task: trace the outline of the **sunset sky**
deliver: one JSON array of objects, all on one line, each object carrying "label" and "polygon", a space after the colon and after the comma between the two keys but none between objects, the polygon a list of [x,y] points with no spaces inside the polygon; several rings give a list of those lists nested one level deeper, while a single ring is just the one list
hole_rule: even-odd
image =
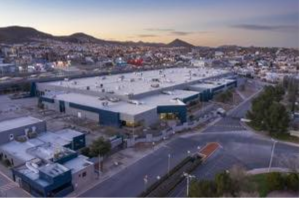
[{"label": "sunset sky", "polygon": [[247,46],[253,45],[258,46],[298,47],[299,39],[299,0],[109,0],[5,0],[0,0],[0,27],[16,25],[33,27],[39,30],[56,35],[66,35],[78,32],[83,32],[102,39],[113,40],[130,41],[169,42],[176,38],[182,39],[195,45],[210,46],[216,46],[228,44],[233,44]]}]

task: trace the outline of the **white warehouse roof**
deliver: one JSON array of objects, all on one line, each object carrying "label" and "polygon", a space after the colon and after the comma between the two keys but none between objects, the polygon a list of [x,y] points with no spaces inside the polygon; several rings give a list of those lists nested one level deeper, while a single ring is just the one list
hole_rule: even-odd
[{"label": "white warehouse roof", "polygon": [[25,116],[27,117],[23,117],[7,120],[0,122],[0,133],[6,131],[16,128],[25,126],[41,122],[43,122],[42,120],[29,116]]},{"label": "white warehouse roof", "polygon": [[137,95],[145,93],[152,91],[167,88],[171,88],[183,84],[191,82],[195,82],[201,80],[211,77],[217,76],[228,73],[228,71],[219,69],[203,68],[169,68],[171,69],[157,70],[147,71],[104,76],[84,78],[67,81],[56,81],[54,82],[40,83],[50,85],[56,87],[64,87],[67,91],[78,90],[87,90],[87,86],[90,91],[101,93],[100,92],[112,93],[116,95],[126,96],[129,95]]}]

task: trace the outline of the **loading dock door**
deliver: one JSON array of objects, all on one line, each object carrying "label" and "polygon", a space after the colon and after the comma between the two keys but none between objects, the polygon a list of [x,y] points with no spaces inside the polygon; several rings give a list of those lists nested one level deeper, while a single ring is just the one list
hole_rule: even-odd
[{"label": "loading dock door", "polygon": [[59,101],[59,108],[61,113],[65,113],[65,102],[63,101]]}]

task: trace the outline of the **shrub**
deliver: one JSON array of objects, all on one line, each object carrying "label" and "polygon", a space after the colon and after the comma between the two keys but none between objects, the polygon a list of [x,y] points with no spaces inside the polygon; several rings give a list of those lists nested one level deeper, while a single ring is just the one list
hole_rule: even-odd
[{"label": "shrub", "polygon": [[11,165],[11,163],[9,159],[5,159],[3,162],[3,163],[6,167],[10,167]]},{"label": "shrub", "polygon": [[299,177],[298,173],[292,173],[288,174],[285,178],[285,184],[287,188],[287,189],[297,192],[299,192]]},{"label": "shrub", "polygon": [[284,185],[284,180],[281,174],[282,173],[275,172],[273,173],[271,173],[267,175],[267,186],[269,191],[282,190],[284,189],[285,183]]}]

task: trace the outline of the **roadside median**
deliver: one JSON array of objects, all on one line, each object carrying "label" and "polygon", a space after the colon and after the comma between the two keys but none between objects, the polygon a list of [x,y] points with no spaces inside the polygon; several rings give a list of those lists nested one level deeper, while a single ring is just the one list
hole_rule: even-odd
[{"label": "roadside median", "polygon": [[208,158],[221,147],[219,143],[215,142],[211,142],[213,143],[209,143],[200,150],[195,154],[187,157],[178,164],[168,173],[148,187],[145,191],[140,194],[139,197],[164,197],[168,195],[175,187],[185,179],[185,177],[183,177],[183,173],[187,173],[190,174]]}]

